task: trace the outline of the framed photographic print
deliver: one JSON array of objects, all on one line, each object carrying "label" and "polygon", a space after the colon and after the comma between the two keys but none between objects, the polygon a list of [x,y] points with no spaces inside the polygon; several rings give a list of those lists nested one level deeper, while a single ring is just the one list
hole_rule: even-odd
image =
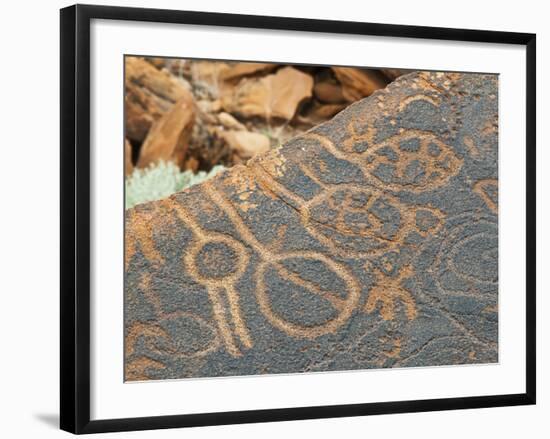
[{"label": "framed photographic print", "polygon": [[533,34],[161,10],[76,5],[61,10],[61,429],[85,433],[535,404],[535,38]]}]

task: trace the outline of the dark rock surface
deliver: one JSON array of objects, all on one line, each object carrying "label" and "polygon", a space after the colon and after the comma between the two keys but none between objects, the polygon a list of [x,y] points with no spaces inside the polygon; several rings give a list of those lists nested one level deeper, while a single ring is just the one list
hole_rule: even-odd
[{"label": "dark rock surface", "polygon": [[497,79],[496,75],[425,73],[408,74],[373,95],[353,105],[328,122],[243,166],[235,167],[212,180],[163,200],[134,207],[126,213],[125,354],[127,380],[159,379],[497,362],[498,317],[497,138]]}]

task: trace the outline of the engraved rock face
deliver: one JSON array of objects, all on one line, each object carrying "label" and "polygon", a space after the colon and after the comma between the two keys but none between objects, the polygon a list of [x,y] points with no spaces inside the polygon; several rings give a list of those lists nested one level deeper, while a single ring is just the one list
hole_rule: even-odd
[{"label": "engraved rock face", "polygon": [[139,380],[462,364],[497,362],[498,286],[497,76],[489,75],[421,72],[406,75],[338,114],[334,119],[241,166],[237,166],[204,183],[160,201],[140,205],[126,212],[125,295],[125,379]]}]

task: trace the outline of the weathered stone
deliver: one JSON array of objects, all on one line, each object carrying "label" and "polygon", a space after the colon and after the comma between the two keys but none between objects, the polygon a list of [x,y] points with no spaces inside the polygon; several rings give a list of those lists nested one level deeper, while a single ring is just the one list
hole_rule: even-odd
[{"label": "weathered stone", "polygon": [[259,73],[263,73],[268,72],[274,70],[277,66],[277,64],[268,63],[246,62],[237,62],[239,63],[230,64],[228,68],[221,73],[221,78],[225,81],[229,81],[238,79],[242,77]]},{"label": "weathered stone", "polygon": [[342,91],[343,97],[350,102],[354,102],[365,97],[369,96],[377,90],[384,88],[389,81],[382,73],[376,70],[347,67],[333,67],[332,69],[336,76],[343,86]]},{"label": "weathered stone", "polygon": [[222,112],[217,115],[218,122],[226,128],[226,129],[240,131],[246,131],[246,127],[233,116],[230,113]]},{"label": "weathered stone", "polygon": [[497,77],[490,75],[422,72],[407,75],[338,114],[335,118],[240,166],[235,167],[202,184],[160,201],[139,205],[126,213],[125,352],[127,380],[139,380],[482,363],[497,362],[498,318],[497,135],[498,124]]},{"label": "weathered stone", "polygon": [[173,161],[183,169],[190,138],[195,121],[195,106],[191,92],[186,92],[179,101],[175,103],[171,109],[153,124],[141,148],[138,163],[138,167],[143,168],[160,161]]},{"label": "weathered stone", "polygon": [[380,70],[388,79],[392,81],[403,75],[411,72],[411,70],[399,69],[380,69]]},{"label": "weathered stone", "polygon": [[124,155],[125,169],[125,176],[126,176],[130,175],[133,171],[132,152],[132,147],[130,143],[126,138],[125,141]]},{"label": "weathered stone", "polygon": [[168,73],[157,69],[154,65],[142,58],[129,56],[125,58],[125,116],[126,124],[125,129],[127,138],[140,143],[144,140],[153,123],[159,119],[172,108],[175,103],[189,93],[181,81]]},{"label": "weathered stone", "polygon": [[220,130],[219,133],[220,137],[225,140],[231,149],[242,159],[248,159],[256,155],[269,151],[270,147],[270,140],[266,135],[259,133],[242,130],[228,130],[230,131]]},{"label": "weathered stone", "polygon": [[201,100],[197,102],[197,106],[200,110],[201,112],[209,114],[216,113],[218,113],[222,108],[221,101],[219,100],[210,101],[212,100]]},{"label": "weathered stone", "polygon": [[345,108],[348,104],[323,104],[316,101],[313,101],[304,112],[305,113],[296,115],[294,122],[298,124],[302,124],[311,127],[326,121],[334,116],[339,112]]},{"label": "weathered stone", "polygon": [[284,67],[275,73],[259,78],[245,78],[239,82],[237,86],[226,92],[222,99],[223,107],[227,112],[241,115],[245,117],[261,117],[268,121],[273,118],[289,120],[293,117],[300,103],[312,95],[313,80],[311,76],[292,67]]},{"label": "weathered stone", "polygon": [[314,86],[313,93],[316,98],[321,102],[327,104],[341,104],[347,101],[343,94],[342,85],[333,80],[325,79],[325,80],[316,82]]},{"label": "weathered stone", "polygon": [[158,69],[162,69],[166,67],[168,59],[167,58],[155,57],[144,57],[144,59]]},{"label": "weathered stone", "polygon": [[229,62],[211,61],[193,61],[191,69],[191,73],[194,79],[198,81],[202,81],[212,85],[223,86],[220,82],[237,80],[243,77],[256,74],[268,72],[277,68],[278,64],[251,62],[237,62],[233,63]]}]

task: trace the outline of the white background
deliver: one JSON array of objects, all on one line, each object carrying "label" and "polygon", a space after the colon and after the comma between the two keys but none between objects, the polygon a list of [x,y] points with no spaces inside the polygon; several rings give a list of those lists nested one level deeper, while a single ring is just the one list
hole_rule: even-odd
[{"label": "white background", "polygon": [[[525,90],[515,85],[525,83],[525,49],[518,46],[482,44],[447,43],[406,39],[319,35],[309,33],[224,29],[220,45],[220,28],[211,28],[143,23],[129,23],[98,20],[92,24],[91,92],[92,100],[92,191],[93,195],[92,248],[92,396],[91,419],[102,419],[307,406],[521,393],[525,392],[525,264],[517,262],[525,260],[525,235],[516,231],[525,229]],[[499,364],[453,367],[435,367],[372,370],[337,373],[258,376],[128,384],[123,382],[123,293],[123,186],[120,182],[123,157],[121,145],[123,137],[123,57],[125,53],[142,53],[160,56],[198,57],[346,65],[366,63],[377,66],[397,65],[401,68],[483,72],[499,72]],[[194,41],[195,45],[187,46],[181,41]]]},{"label": "white background", "polygon": [[[3,195],[0,288],[1,305],[0,332],[2,350],[0,368],[3,384],[0,393],[0,434],[10,437],[56,437],[64,434],[56,430],[58,399],[58,214],[59,208],[58,185],[58,8],[69,3],[26,1],[2,10],[2,66],[0,73],[2,89],[2,167],[0,173],[0,186]],[[105,2],[110,4],[190,9],[228,12],[411,24],[534,32],[538,34],[538,78],[547,77],[547,60],[543,57],[550,35],[541,2],[523,1],[520,8],[517,2],[414,2],[410,1],[376,2],[338,1],[310,3],[280,0],[276,2],[208,1]],[[531,433],[532,437],[546,437],[550,428],[544,414],[550,411],[549,382],[539,373],[539,404],[535,407],[523,407],[296,422],[206,428],[178,431],[129,433],[116,436],[169,437],[213,438],[218,437],[279,437],[283,435],[327,437],[349,434],[395,437],[402,436],[427,438],[452,437],[513,437]],[[550,248],[550,243],[542,228],[545,216],[542,201],[549,190],[550,178],[541,174],[550,165],[541,148],[547,138],[542,121],[549,118],[542,110],[542,102],[550,99],[547,86],[539,79],[538,132],[539,158],[538,221],[539,251],[538,258],[539,372],[548,363],[548,350],[541,349],[548,338],[549,325],[541,318],[550,312],[542,294],[549,280],[543,278],[545,265],[543,247]]]}]

